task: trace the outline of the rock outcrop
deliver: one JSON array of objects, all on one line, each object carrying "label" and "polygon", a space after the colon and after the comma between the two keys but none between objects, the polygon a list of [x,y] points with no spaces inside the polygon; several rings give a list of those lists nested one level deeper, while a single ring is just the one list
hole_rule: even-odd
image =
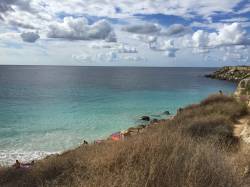
[{"label": "rock outcrop", "polygon": [[235,95],[238,96],[250,96],[250,78],[245,79],[241,80],[236,90]]},{"label": "rock outcrop", "polygon": [[245,79],[241,80],[234,94],[239,100],[246,102],[249,107],[250,107],[250,78]]},{"label": "rock outcrop", "polygon": [[150,117],[148,116],[143,116],[142,115],[141,120],[146,121],[150,121]]},{"label": "rock outcrop", "polygon": [[228,66],[224,67],[211,74],[205,76],[207,77],[215,79],[224,80],[226,80],[238,82],[242,80],[243,79],[250,77],[250,66]]}]

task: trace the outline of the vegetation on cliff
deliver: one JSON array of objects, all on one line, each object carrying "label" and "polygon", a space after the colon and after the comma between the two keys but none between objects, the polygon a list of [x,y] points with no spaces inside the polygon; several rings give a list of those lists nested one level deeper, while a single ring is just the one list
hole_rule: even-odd
[{"label": "vegetation on cliff", "polygon": [[4,168],[0,169],[0,186],[107,186],[174,186],[205,187],[214,186],[219,187],[225,186],[229,187],[246,186],[250,185],[250,176],[247,168],[250,168],[249,152],[242,151],[241,146],[241,142],[233,133],[233,124],[242,116],[247,115],[248,111],[246,105],[236,100],[232,97],[220,95],[215,95],[210,97],[198,104],[192,105],[180,110],[174,118],[148,127],[145,131],[124,141],[113,142],[107,141],[100,144],[87,145],[83,145],[74,150],[68,151],[60,155],[55,155],[36,162],[32,168],[27,170],[22,170],[11,168]]},{"label": "vegetation on cliff", "polygon": [[217,79],[224,80],[235,81],[239,82],[239,81],[248,77],[250,77],[250,66],[226,66],[222,68],[211,74],[205,76],[207,77]]}]

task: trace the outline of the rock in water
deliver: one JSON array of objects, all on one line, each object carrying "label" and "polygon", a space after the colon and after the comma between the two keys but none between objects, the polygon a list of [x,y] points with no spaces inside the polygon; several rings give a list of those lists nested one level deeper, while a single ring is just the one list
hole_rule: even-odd
[{"label": "rock in water", "polygon": [[141,120],[146,121],[150,121],[150,117],[148,116],[143,116],[142,115]]},{"label": "rock in water", "polygon": [[166,115],[170,115],[172,114],[168,111],[166,111],[162,114]]}]

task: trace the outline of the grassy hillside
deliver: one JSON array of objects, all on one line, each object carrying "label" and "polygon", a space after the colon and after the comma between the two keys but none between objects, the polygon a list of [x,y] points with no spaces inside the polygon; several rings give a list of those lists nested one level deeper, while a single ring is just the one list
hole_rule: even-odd
[{"label": "grassy hillside", "polygon": [[222,187],[250,186],[247,167],[250,167],[250,153],[243,148],[240,140],[233,136],[233,124],[241,117],[247,114],[247,108],[245,104],[237,102],[234,98],[220,95],[216,95],[210,97],[198,104],[189,106],[179,112],[173,120],[167,120],[157,125],[150,125],[144,132],[125,141],[115,142],[108,141],[102,144],[88,145],[83,145],[74,150],[68,151],[61,155],[51,156],[45,159],[36,162],[32,169],[27,170],[23,170],[11,168],[4,168],[0,169],[0,186],[108,186],[163,186],[176,187],[180,186],[191,187],[207,187],[211,186]]}]

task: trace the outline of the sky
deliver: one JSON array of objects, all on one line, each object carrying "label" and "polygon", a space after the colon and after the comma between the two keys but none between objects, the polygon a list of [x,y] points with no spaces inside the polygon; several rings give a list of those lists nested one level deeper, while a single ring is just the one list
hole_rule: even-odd
[{"label": "sky", "polygon": [[250,65],[250,0],[244,0],[143,0],[137,1],[131,0],[17,0],[0,0],[0,65],[63,65],[86,66],[123,66],[192,67],[215,67],[229,65]]}]

